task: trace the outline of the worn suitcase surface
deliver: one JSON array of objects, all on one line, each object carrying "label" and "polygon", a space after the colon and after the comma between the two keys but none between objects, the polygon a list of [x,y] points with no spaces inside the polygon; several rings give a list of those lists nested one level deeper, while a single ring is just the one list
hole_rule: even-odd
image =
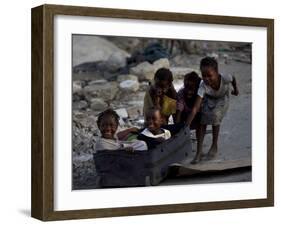
[{"label": "worn suitcase surface", "polygon": [[157,185],[167,176],[168,170],[170,164],[177,163],[185,159],[192,150],[190,136],[190,131],[188,127],[182,129],[170,139],[162,143],[155,148],[147,151],[134,151],[132,154],[123,150],[102,150],[94,154],[94,158],[96,169],[98,175],[97,182],[98,187],[115,187],[138,186],[142,186]]}]

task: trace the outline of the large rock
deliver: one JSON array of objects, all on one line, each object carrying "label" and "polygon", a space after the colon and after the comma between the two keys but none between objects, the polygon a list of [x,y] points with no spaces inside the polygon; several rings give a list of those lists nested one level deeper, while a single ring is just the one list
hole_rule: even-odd
[{"label": "large rock", "polygon": [[114,60],[115,63],[120,62],[122,62],[122,64],[127,60],[125,59],[131,55],[127,53],[127,52],[121,49],[109,41],[100,37],[95,36],[83,35],[74,35],[73,38],[73,66],[75,66],[85,62],[106,61],[111,57],[111,60]]},{"label": "large rock", "polygon": [[91,102],[91,109],[94,111],[104,111],[107,107],[108,109],[108,104],[101,98],[92,98],[90,102]]},{"label": "large rock", "polygon": [[87,86],[85,86],[83,91],[85,96],[88,101],[91,101],[92,98],[101,98],[105,101],[113,100],[115,97],[118,91],[118,83],[116,82],[108,82],[104,80],[100,80],[100,82],[94,81],[96,82],[92,82]]},{"label": "large rock", "polygon": [[131,74],[133,74],[137,75],[140,81],[149,81],[153,80],[155,72],[159,69],[162,68],[168,68],[170,67],[169,60],[165,58],[162,58],[157,60],[152,64],[147,61],[141,63],[136,66],[131,68],[130,71]]},{"label": "large rock", "polygon": [[133,74],[137,75],[140,81],[145,80],[152,80],[154,77],[155,69],[153,65],[146,61],[145,61],[130,69],[130,73]]},{"label": "large rock", "polygon": [[158,70],[160,68],[165,68],[169,69],[170,67],[170,63],[168,59],[166,58],[162,58],[157,60],[153,63],[153,65],[155,68],[155,70]]},{"label": "large rock", "polygon": [[117,51],[113,53],[112,53],[107,60],[108,64],[112,67],[116,68],[125,67],[127,63],[126,56],[124,58],[124,53],[119,51],[119,52]]},{"label": "large rock", "polygon": [[139,88],[139,82],[134,80],[124,80],[126,81],[122,81],[119,85],[119,86],[122,91],[129,92],[136,92]]}]

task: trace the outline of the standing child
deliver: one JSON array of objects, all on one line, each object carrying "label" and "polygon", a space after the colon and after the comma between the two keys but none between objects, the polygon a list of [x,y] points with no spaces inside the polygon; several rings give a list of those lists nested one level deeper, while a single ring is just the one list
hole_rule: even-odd
[{"label": "standing child", "polygon": [[130,141],[120,141],[115,134],[118,128],[119,122],[119,116],[115,111],[111,109],[107,109],[99,114],[97,122],[98,127],[101,133],[101,137],[97,141],[95,145],[95,151],[106,150],[116,150],[123,149],[128,151],[141,150],[147,150],[147,146],[145,142],[143,141],[138,140]]},{"label": "standing child", "polygon": [[215,157],[218,151],[218,139],[220,127],[221,122],[227,111],[229,104],[229,91],[230,89],[229,84],[232,84],[233,90],[230,94],[237,96],[239,93],[237,86],[235,77],[230,75],[223,75],[218,72],[218,63],[214,58],[210,57],[206,57],[201,60],[200,64],[200,68],[202,75],[203,81],[200,83],[195,103],[190,114],[187,119],[186,123],[190,126],[192,121],[199,110],[202,103],[201,114],[201,120],[198,133],[198,137],[197,152],[195,157],[192,161],[193,164],[197,163],[201,160],[202,156],[202,147],[207,125],[212,125],[212,136],[213,134],[212,144],[207,155],[207,159],[211,159]]},{"label": "standing child", "polygon": [[150,85],[148,89],[145,94],[144,101],[143,114],[146,115],[146,114],[149,110],[150,109],[155,107],[160,109],[161,113],[163,116],[163,124],[167,124],[170,116],[176,113],[176,91],[173,85],[173,77],[172,73],[169,69],[163,68],[161,68],[156,71],[154,78],[154,83]]}]

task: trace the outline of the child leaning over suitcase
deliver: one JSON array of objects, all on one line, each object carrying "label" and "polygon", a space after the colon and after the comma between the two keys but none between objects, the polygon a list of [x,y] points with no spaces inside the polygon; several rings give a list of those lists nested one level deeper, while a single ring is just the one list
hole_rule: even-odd
[{"label": "child leaning over suitcase", "polygon": [[197,151],[196,155],[192,162],[192,163],[196,163],[200,161],[202,157],[202,149],[204,137],[206,130],[207,125],[212,125],[212,133],[213,137],[212,144],[207,155],[207,158],[210,159],[214,158],[217,154],[218,150],[218,139],[219,135],[220,125],[228,109],[229,101],[229,93],[230,89],[229,84],[232,84],[233,89],[231,94],[237,96],[239,93],[236,83],[236,80],[234,76],[220,74],[218,70],[218,63],[214,58],[206,57],[201,60],[200,64],[200,68],[202,75],[203,80],[200,84],[194,106],[192,110],[187,119],[186,123],[190,126],[197,112],[201,109],[201,117],[199,129]]}]

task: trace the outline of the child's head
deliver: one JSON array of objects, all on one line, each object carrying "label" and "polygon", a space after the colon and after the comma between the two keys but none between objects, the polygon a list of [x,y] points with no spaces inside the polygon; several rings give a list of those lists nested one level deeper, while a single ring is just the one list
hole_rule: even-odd
[{"label": "child's head", "polygon": [[172,73],[169,69],[165,68],[161,68],[157,70],[154,76],[155,85],[156,87],[161,89],[163,93],[166,93],[171,86],[173,81],[173,77]]},{"label": "child's head", "polygon": [[111,109],[108,109],[102,112],[98,115],[97,124],[103,138],[109,139],[113,139],[118,127],[119,123],[119,116],[115,111]]},{"label": "child's head", "polygon": [[145,116],[145,125],[148,129],[150,132],[155,133],[160,129],[162,124],[163,124],[163,120],[160,109],[158,108],[152,108],[150,109],[149,109]]},{"label": "child's head", "polygon": [[189,99],[195,97],[197,93],[201,79],[197,73],[193,71],[184,76],[184,89],[185,97]]},{"label": "child's head", "polygon": [[211,86],[217,83],[218,79],[219,79],[218,68],[218,64],[216,59],[212,57],[206,57],[202,59],[200,63],[200,68],[202,75],[202,77],[205,83]]}]

